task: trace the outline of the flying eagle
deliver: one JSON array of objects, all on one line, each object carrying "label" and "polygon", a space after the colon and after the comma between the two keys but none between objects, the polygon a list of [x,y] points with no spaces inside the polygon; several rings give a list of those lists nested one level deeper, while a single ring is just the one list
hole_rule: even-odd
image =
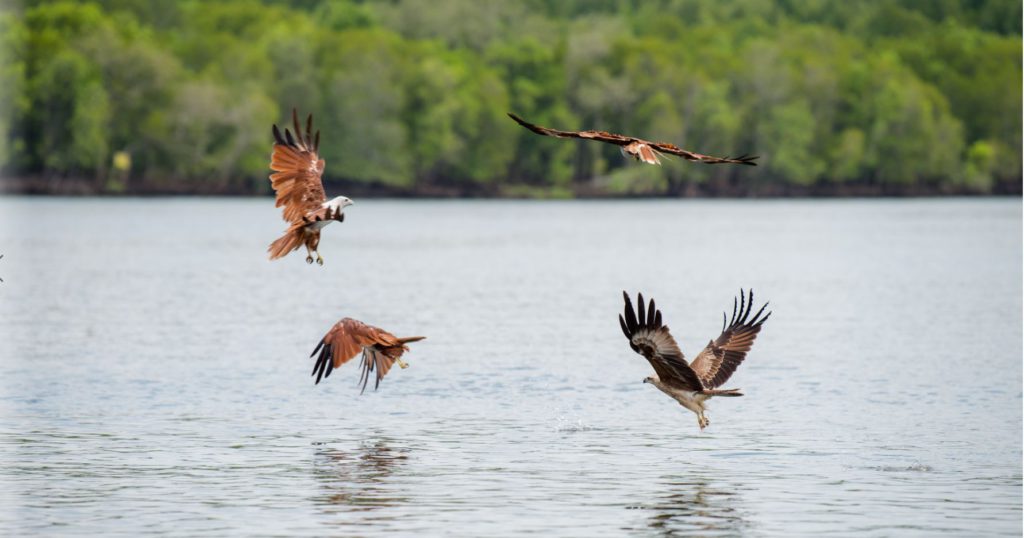
[{"label": "flying eagle", "polygon": [[690,161],[712,164],[732,163],[756,166],[755,161],[759,156],[742,156],[734,158],[728,157],[723,158],[700,154],[683,149],[668,143],[658,143],[623,135],[600,131],[589,130],[585,131],[563,131],[542,127],[528,122],[509,111],[508,115],[515,121],[532,132],[542,135],[560,138],[575,138],[596,140],[619,146],[622,155],[650,164],[661,164],[658,156],[660,152],[678,156]]},{"label": "flying eagle", "polygon": [[771,312],[763,316],[767,303],[751,318],[753,291],[745,298],[741,288],[738,304],[735,298],[733,314],[727,325],[723,311],[723,330],[716,340],[711,341],[689,365],[666,325],[662,325],[662,315],[652,299],[646,309],[642,295],[638,293],[638,314],[634,310],[628,294],[624,291],[625,308],[624,315],[619,316],[620,325],[633,350],[647,358],[657,375],[645,378],[644,383],[650,383],[696,414],[701,431],[710,423],[705,414],[705,401],[715,396],[742,396],[738,389],[719,389],[730,377],[743,360]]},{"label": "flying eagle", "polygon": [[271,260],[280,258],[304,245],[307,250],[306,263],[312,263],[315,252],[317,264],[323,265],[323,259],[318,251],[321,229],[333,221],[344,221],[344,208],[354,203],[343,195],[327,201],[321,178],[326,162],[319,158],[318,150],[320,137],[319,130],[312,136],[312,113],[308,116],[304,136],[300,127],[297,111],[293,109],[293,122],[295,137],[286,127],[283,136],[275,123],[272,130],[275,141],[269,167],[275,172],[269,176],[276,195],[276,207],[284,206],[283,219],[291,224],[284,235],[272,243],[268,249]]},{"label": "flying eagle", "polygon": [[396,361],[402,369],[407,368],[408,364],[401,360],[402,354],[410,349],[405,344],[425,339],[424,335],[400,338],[382,329],[346,317],[335,324],[325,335],[309,357],[317,356],[312,375],[316,376],[315,384],[330,376],[331,372],[361,353],[361,393],[365,390],[371,372],[376,372],[375,390]]}]

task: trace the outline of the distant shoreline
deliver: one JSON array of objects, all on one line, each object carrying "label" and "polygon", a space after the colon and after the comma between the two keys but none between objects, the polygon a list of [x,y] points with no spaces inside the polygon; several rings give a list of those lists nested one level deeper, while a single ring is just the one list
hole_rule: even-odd
[{"label": "distant shoreline", "polygon": [[[638,191],[634,192],[613,192],[602,188],[595,182],[581,182],[568,187],[546,187],[521,184],[501,185],[429,185],[410,188],[397,187],[376,183],[324,180],[327,194],[341,193],[351,197],[375,198],[486,199],[622,199],[641,198],[678,199],[792,198],[888,198],[966,196],[991,196],[1022,197],[1022,182],[998,182],[990,192],[981,192],[964,186],[948,185],[907,185],[858,183],[803,186],[772,184],[761,185],[753,184],[735,185],[686,183],[669,192]],[[96,181],[77,178],[0,177],[0,195],[108,197],[196,196],[245,197],[271,195],[269,183],[263,188],[244,188],[237,186],[197,189],[195,185],[138,185],[119,190],[99,188]]]}]

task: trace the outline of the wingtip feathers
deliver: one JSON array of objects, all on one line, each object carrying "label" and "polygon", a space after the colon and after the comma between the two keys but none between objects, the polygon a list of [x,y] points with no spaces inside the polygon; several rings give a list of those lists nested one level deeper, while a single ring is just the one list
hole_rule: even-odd
[{"label": "wingtip feathers", "polygon": [[639,325],[642,326],[646,324],[646,306],[642,294],[638,293],[637,308],[637,320]]},{"label": "wingtip feathers", "polygon": [[773,312],[770,311],[762,317],[770,303],[766,301],[759,310],[751,316],[754,304],[754,294],[753,289],[745,290],[741,288],[738,298],[734,297],[734,307],[733,316],[727,321],[727,317],[725,312],[723,312],[723,332],[728,328],[742,326],[757,327],[763,324]]},{"label": "wingtip feathers", "polygon": [[320,141],[320,131],[313,132],[313,113],[308,114],[305,124],[305,129],[303,129],[298,117],[297,107],[292,109],[292,129],[285,127],[283,136],[280,128],[275,124],[272,127],[272,133],[276,144],[289,146],[304,152],[311,151],[314,153],[318,153]]}]

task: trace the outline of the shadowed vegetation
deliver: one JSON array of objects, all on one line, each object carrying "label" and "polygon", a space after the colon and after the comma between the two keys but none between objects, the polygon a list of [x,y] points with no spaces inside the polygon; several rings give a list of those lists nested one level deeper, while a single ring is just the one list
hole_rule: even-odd
[{"label": "shadowed vegetation", "polygon": [[[592,0],[448,1],[387,0],[195,1],[108,0],[92,2],[32,2],[0,12],[0,131],[0,161],[7,190],[105,192],[266,193],[271,123],[287,122],[292,107],[313,112],[321,129],[327,181],[353,192],[454,195],[729,194],[1020,192],[1021,177],[1021,4],[1018,0],[870,1],[665,0],[628,2]],[[662,167],[637,165],[620,157],[615,147],[537,137],[506,118],[508,110],[544,126],[565,129],[593,128],[625,133],[715,155],[760,154],[759,167],[703,166],[668,158]]]}]

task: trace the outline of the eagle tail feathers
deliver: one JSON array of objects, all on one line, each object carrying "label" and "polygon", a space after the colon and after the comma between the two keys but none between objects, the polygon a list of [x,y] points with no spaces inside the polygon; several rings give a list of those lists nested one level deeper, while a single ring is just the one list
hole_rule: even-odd
[{"label": "eagle tail feathers", "polygon": [[426,338],[425,336],[412,336],[410,337],[406,337],[398,338],[399,344],[404,344],[418,341],[422,340]]},{"label": "eagle tail feathers", "polygon": [[739,391],[742,389],[715,389],[704,391],[712,396],[717,396],[738,397],[744,395]]},{"label": "eagle tail feathers", "polygon": [[297,249],[304,244],[304,234],[302,226],[292,226],[287,230],[285,234],[276,240],[268,247],[269,257],[272,260],[280,258]]},{"label": "eagle tail feathers", "polygon": [[660,166],[662,164],[658,158],[658,153],[652,147],[645,144],[640,146],[638,155],[639,155],[641,161],[650,164],[655,164]]}]

